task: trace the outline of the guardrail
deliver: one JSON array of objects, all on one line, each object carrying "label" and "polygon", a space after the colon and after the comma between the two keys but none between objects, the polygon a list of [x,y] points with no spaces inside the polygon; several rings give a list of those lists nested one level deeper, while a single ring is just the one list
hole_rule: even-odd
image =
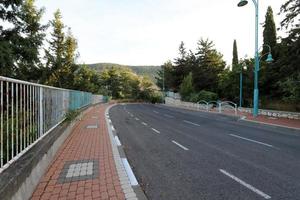
[{"label": "guardrail", "polygon": [[234,110],[236,116],[238,112],[238,108],[236,103],[229,101],[210,101],[208,102],[204,100],[199,101],[196,103],[188,102],[184,102],[180,100],[168,97],[164,100],[166,100],[166,104],[171,104],[177,106],[182,107],[199,110],[202,109],[207,111],[208,112],[212,110],[215,107],[220,114],[221,112],[229,109]]},{"label": "guardrail", "polygon": [[36,143],[57,126],[65,119],[65,115],[69,110],[73,110],[81,108],[93,103],[101,102],[100,96],[93,99],[93,95],[87,92],[77,91],[58,88],[27,82],[0,76],[0,173],[27,151]]},{"label": "guardrail", "polygon": [[237,115],[238,110],[237,108],[237,104],[231,101],[221,101],[223,102],[219,102],[219,111],[221,114],[222,110],[223,107],[223,110],[227,108],[232,109],[235,111],[235,115]]}]

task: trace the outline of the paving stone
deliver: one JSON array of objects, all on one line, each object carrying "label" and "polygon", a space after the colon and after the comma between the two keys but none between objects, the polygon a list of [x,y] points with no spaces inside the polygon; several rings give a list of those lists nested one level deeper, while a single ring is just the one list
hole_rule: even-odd
[{"label": "paving stone", "polygon": [[[105,190],[100,190],[104,184],[105,188],[109,188],[112,184],[111,179],[103,178],[103,176],[109,176],[114,177],[121,162],[115,167],[114,155],[110,155],[111,152],[118,153],[117,151],[113,150],[110,141],[110,137],[107,131],[107,127],[104,114],[106,105],[100,105],[96,108],[89,108],[87,114],[83,115],[80,121],[77,121],[75,127],[70,135],[66,140],[57,153],[55,158],[42,179],[43,181],[38,186],[39,189],[42,184],[45,184],[44,189],[40,192],[35,192],[34,199],[41,199],[45,198],[50,199],[57,199],[58,195],[67,199],[80,199],[99,198],[104,199],[109,198],[107,189]],[[110,191],[110,195],[114,196],[118,199],[125,200],[125,193],[124,195],[121,184],[113,185],[114,189]],[[54,190],[55,186],[59,186],[62,190]],[[54,174],[60,174],[57,178],[53,180]],[[102,175],[100,171],[106,172]],[[100,158],[104,158],[106,159],[97,160]],[[124,171],[124,167],[120,169]],[[87,196],[83,196],[86,194],[90,194]],[[113,195],[113,191],[116,193]]]}]

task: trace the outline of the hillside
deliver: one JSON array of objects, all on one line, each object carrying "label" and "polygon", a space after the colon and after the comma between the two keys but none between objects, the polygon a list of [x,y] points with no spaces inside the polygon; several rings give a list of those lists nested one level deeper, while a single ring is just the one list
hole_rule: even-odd
[{"label": "hillside", "polygon": [[162,67],[158,66],[130,66],[117,64],[111,63],[98,63],[94,64],[87,64],[87,66],[92,67],[90,68],[94,69],[98,71],[102,71],[104,68],[117,67],[127,67],[131,69],[139,75],[143,75],[148,76],[154,81],[155,81],[155,78],[157,71]]}]

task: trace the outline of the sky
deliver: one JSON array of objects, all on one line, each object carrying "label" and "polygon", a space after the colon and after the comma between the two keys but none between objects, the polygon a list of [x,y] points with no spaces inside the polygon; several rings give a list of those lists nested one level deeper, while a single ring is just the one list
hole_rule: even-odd
[{"label": "sky", "polygon": [[[239,0],[84,0],[61,0],[57,1],[49,0],[36,0],[37,7],[45,7],[45,13],[43,17],[43,22],[45,23],[51,20],[56,9],[60,9],[66,26],[71,27],[73,34],[78,39],[78,49],[80,56],[77,62],[89,64],[93,63],[104,62],[115,63],[129,65],[161,65],[168,60],[173,60],[178,54],[178,48],[181,41],[185,43],[187,49],[195,51],[197,45],[197,41],[201,38],[208,38],[214,42],[217,50],[222,53],[227,64],[231,64],[233,40],[237,40],[239,58],[254,56],[255,22],[255,11],[253,3],[249,0],[248,5],[240,8],[236,6]],[[269,5],[273,8],[274,16],[277,28],[283,16],[278,16],[280,6],[287,0],[260,0],[259,20],[260,24],[264,22],[266,10]],[[260,25],[260,46],[262,43],[262,28]],[[279,35],[284,34],[279,32]]]}]

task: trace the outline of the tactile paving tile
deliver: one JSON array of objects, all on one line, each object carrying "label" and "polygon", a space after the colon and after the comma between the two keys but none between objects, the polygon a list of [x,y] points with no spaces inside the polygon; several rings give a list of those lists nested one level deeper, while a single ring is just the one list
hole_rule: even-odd
[{"label": "tactile paving tile", "polygon": [[63,183],[76,181],[92,179],[97,178],[99,174],[99,164],[97,160],[78,160],[76,161],[70,161],[66,162],[60,174],[58,181],[59,183]]},{"label": "tactile paving tile", "polygon": [[85,127],[88,129],[97,129],[99,127],[96,125],[89,125]]}]

